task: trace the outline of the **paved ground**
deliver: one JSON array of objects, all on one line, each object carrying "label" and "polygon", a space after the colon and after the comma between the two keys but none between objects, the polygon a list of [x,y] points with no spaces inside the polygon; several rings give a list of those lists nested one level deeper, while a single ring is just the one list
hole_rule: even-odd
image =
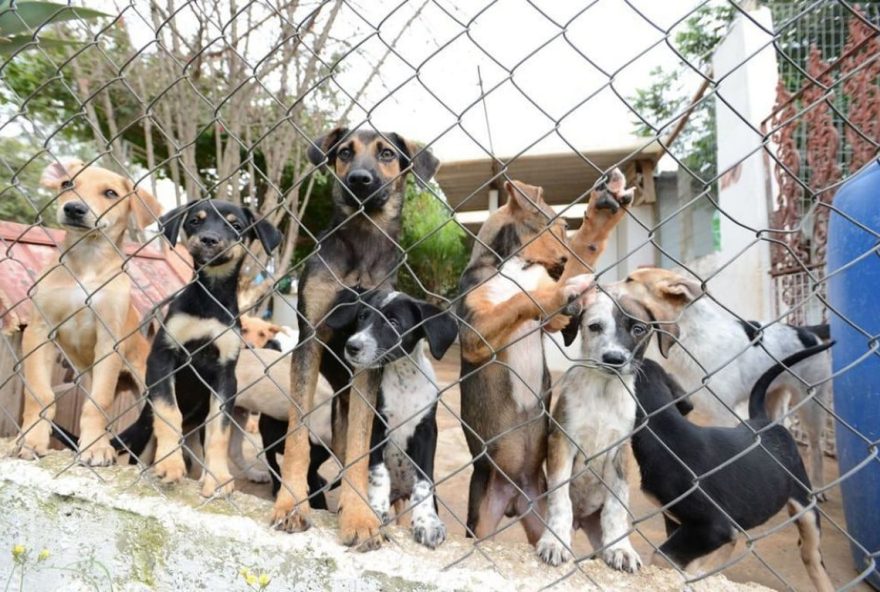
[{"label": "paved ground", "polygon": [[[457,386],[444,392],[438,415],[439,436],[435,473],[441,505],[441,516],[451,532],[463,533],[466,519],[467,495],[471,460],[458,419],[459,393]],[[799,556],[796,527],[789,524],[759,541],[751,550],[741,541],[731,559],[740,561],[722,571],[731,580],[741,582],[755,582],[780,590],[812,590]],[[827,502],[822,505],[823,549],[824,560],[830,576],[836,587],[841,587],[857,575],[853,568],[847,540],[840,529],[845,525],[839,489],[832,489]],[[665,540],[662,517],[654,516],[639,523],[633,542],[645,560],[649,558],[654,546]],[[631,509],[636,518],[643,518],[655,512],[655,506],[639,491],[638,472],[634,459],[630,459]],[[453,348],[443,360],[435,365],[440,384],[453,384],[458,378],[458,350]],[[500,541],[525,542],[522,529],[514,523],[495,538]],[[783,513],[751,534],[758,536],[785,522],[787,514]],[[261,496],[269,496],[268,486],[240,483],[241,488]],[[837,463],[826,457],[826,481],[830,482],[838,477]],[[591,548],[582,533],[575,539],[575,549],[586,554]],[[860,592],[867,592],[871,590],[866,584],[860,584],[851,589]]]}]

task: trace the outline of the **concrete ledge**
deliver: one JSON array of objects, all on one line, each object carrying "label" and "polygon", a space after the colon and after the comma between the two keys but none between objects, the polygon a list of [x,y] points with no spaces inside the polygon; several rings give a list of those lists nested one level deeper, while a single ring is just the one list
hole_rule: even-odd
[{"label": "concrete ledge", "polygon": [[[266,590],[323,590],[344,591],[417,590],[534,591],[557,582],[552,590],[614,590],[640,592],[681,590],[684,582],[676,572],[649,567],[636,575],[620,574],[596,560],[554,569],[540,563],[529,546],[487,543],[475,547],[472,541],[454,536],[434,552],[413,543],[407,531],[393,526],[387,530],[391,539],[380,550],[365,554],[354,552],[336,542],[334,516],[316,511],[316,526],[306,533],[288,535],[271,530],[267,524],[271,503],[239,492],[226,499],[205,502],[198,495],[194,481],[171,487],[161,486],[134,467],[115,467],[94,470],[74,465],[72,454],[59,452],[33,463],[10,458],[11,440],[0,440],[0,575],[14,574],[12,590],[16,590],[21,568],[25,568],[23,590],[116,590],[251,590],[240,573],[244,567],[272,578]],[[732,583],[719,575],[690,586],[693,590],[710,592],[759,591],[765,587]],[[9,551],[21,544],[29,553],[16,557]],[[48,558],[37,558],[42,549],[48,550]]]}]

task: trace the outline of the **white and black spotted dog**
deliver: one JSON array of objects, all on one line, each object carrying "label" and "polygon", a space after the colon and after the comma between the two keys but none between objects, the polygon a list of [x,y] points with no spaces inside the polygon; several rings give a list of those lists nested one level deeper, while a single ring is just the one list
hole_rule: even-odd
[{"label": "white and black spotted dog", "polygon": [[388,522],[391,505],[408,499],[414,540],[430,548],[435,548],[446,539],[446,528],[438,516],[434,494],[433,469],[437,438],[436,408],[439,393],[433,368],[425,353],[425,341],[435,359],[441,359],[458,334],[457,323],[446,313],[437,307],[399,292],[377,291],[358,296],[352,291],[340,298],[341,303],[326,321],[330,327],[351,332],[344,346],[344,359],[356,369],[383,367],[383,375],[377,402],[377,414],[372,430],[368,497],[371,506],[384,522]]},{"label": "white and black spotted dog", "polygon": [[597,554],[613,569],[635,572],[641,565],[641,559],[629,540],[628,486],[625,469],[627,443],[634,426],[636,413],[635,378],[641,356],[638,352],[646,347],[650,329],[627,309],[638,304],[625,300],[618,302],[607,294],[594,291],[583,297],[585,307],[578,322],[570,325],[574,330],[565,332],[566,343],[570,343],[579,328],[582,333],[581,359],[562,378],[555,390],[556,401],[548,444],[548,504],[547,527],[537,545],[537,551],[542,560],[552,565],[559,565],[571,557],[572,528],[584,530]]}]

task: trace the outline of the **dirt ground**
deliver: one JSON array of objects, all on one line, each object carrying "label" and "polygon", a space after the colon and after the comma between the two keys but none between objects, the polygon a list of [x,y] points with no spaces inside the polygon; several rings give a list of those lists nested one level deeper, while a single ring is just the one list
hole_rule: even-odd
[{"label": "dirt ground", "polygon": [[[754,582],[779,590],[812,590],[811,584],[799,556],[797,530],[793,524],[786,524],[777,532],[763,536],[786,521],[787,515],[784,511],[773,520],[749,533],[761,539],[750,549],[742,539],[730,559],[733,563],[722,571],[731,581]],[[435,474],[441,516],[451,534],[463,535],[465,529],[468,488],[471,459],[458,418],[459,390],[456,386],[444,392],[438,412],[439,439],[435,463]],[[835,488],[829,491],[829,500],[821,505],[823,534],[822,547],[824,562],[835,587],[840,588],[856,577],[846,536],[840,490]],[[657,509],[639,490],[638,466],[630,457],[631,510],[636,519],[637,531],[631,539],[645,562],[649,559],[655,545],[661,544],[665,538],[662,516],[648,517]],[[454,347],[441,362],[435,362],[439,385],[454,384],[458,377],[459,351]],[[524,531],[516,524],[502,523],[500,533],[495,540],[525,542]],[[264,497],[270,497],[270,486],[239,481],[239,489]],[[838,478],[837,462],[826,456],[825,469],[826,483]],[[591,548],[582,532],[575,536],[575,550],[584,555],[588,554]],[[871,592],[871,587],[861,583],[849,589],[859,592]],[[333,508],[335,496],[331,494],[329,501]]]}]

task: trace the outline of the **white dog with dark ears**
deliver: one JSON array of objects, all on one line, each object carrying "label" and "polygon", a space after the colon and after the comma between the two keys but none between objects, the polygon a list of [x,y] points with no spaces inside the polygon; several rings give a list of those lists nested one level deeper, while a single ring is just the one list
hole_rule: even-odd
[{"label": "white dog with dark ears", "polygon": [[[697,409],[710,415],[714,426],[734,426],[748,416],[747,406],[751,389],[760,376],[779,360],[820,343],[820,337],[810,329],[776,322],[765,327],[755,322],[744,321],[727,311],[703,291],[700,282],[669,270],[644,267],[633,272],[616,288],[642,303],[661,328],[659,346],[664,368],[678,380],[686,392],[693,392],[692,402]],[[811,456],[810,475],[818,500],[824,500],[823,458],[821,436],[825,418],[823,406],[830,401],[830,353],[824,352],[794,365],[793,371],[782,374],[770,386],[767,399],[778,402],[774,409],[768,411],[775,420],[785,413],[785,394],[790,394],[809,439]],[[814,401],[806,388],[808,384],[818,384]]]},{"label": "white dog with dark ears", "polygon": [[[556,400],[548,443],[548,506],[547,527],[537,545],[537,551],[542,560],[552,565],[559,565],[571,556],[572,529],[584,530],[595,550],[610,567],[634,573],[641,565],[641,559],[629,540],[628,484],[625,471],[627,442],[634,428],[636,413],[635,378],[650,332],[634,302],[626,299],[619,303],[608,294],[592,291],[581,298],[583,309],[576,325],[582,333],[581,357],[560,381],[555,391]],[[564,333],[568,345],[576,331]]]}]

